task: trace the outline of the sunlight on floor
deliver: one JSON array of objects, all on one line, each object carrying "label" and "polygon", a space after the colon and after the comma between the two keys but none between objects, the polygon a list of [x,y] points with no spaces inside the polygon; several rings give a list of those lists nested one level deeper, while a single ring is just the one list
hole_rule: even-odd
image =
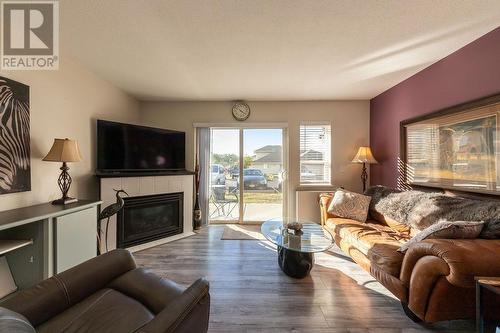
[{"label": "sunlight on floor", "polygon": [[[332,249],[322,253],[317,253],[315,256],[315,266],[324,269],[341,271],[341,273],[355,281],[360,286],[396,300],[398,299],[388,290],[383,286],[372,276],[367,272],[364,271],[360,272],[358,264],[352,261],[352,259],[346,255],[335,245]],[[341,266],[338,262],[342,262]]]},{"label": "sunlight on floor", "polygon": [[204,275],[210,282],[211,308],[209,332],[219,333],[298,332],[310,333],[343,332],[385,333],[448,332],[462,333],[471,332],[474,327],[474,321],[462,321],[425,326],[415,324],[404,313],[398,300],[355,263],[336,246],[323,253],[315,254],[315,264],[310,275],[302,279],[295,279],[287,276],[279,268],[276,246],[268,241],[252,240],[220,240],[226,226],[211,226],[201,230],[194,236],[145,250],[134,254],[139,265],[186,286]]},{"label": "sunlight on floor", "polygon": [[[331,249],[325,252],[315,253],[314,267],[311,273],[313,275],[319,271],[337,271],[349,278],[358,285],[399,302],[399,300],[388,290],[383,286],[372,276],[367,272],[359,270],[359,265],[354,262],[351,258],[345,255],[335,244]],[[259,247],[269,250],[276,251],[276,246],[267,240],[265,241],[260,241],[257,243]]]},{"label": "sunlight on floor", "polygon": [[257,245],[268,250],[276,251],[276,245],[272,244],[271,242],[266,240],[267,241],[260,241]]},{"label": "sunlight on floor", "polygon": [[248,238],[257,240],[261,240],[265,239],[260,230],[260,226],[256,225],[247,225],[249,226],[234,224],[229,224],[225,226],[224,234],[222,239],[228,240],[232,238],[235,239],[239,239]]},{"label": "sunlight on floor", "polygon": [[[359,270],[359,265],[354,262],[350,257],[345,254],[335,244],[332,248],[324,252],[315,253],[314,267],[310,275],[315,275],[315,273],[325,271],[338,271],[361,287],[368,289],[382,295],[390,298],[399,302],[399,300],[388,290],[382,285],[372,276],[367,272]],[[259,247],[269,250],[276,251],[276,245],[267,240],[263,241],[262,240],[257,243]],[[236,230],[242,229],[235,225],[231,225]]]}]

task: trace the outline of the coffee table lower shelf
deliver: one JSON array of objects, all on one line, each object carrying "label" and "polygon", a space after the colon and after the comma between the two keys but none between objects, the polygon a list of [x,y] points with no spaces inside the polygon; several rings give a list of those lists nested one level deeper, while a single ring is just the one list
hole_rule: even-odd
[{"label": "coffee table lower shelf", "polygon": [[314,253],[308,253],[289,250],[281,246],[277,246],[278,256],[278,263],[282,271],[287,275],[294,278],[303,278],[309,275],[314,263]]}]

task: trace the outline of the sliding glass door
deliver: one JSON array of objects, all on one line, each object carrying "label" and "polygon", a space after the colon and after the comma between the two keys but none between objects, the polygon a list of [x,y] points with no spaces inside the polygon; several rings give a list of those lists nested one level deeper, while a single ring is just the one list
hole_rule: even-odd
[{"label": "sliding glass door", "polygon": [[285,192],[286,184],[286,129],[282,128],[211,128],[211,149],[209,193],[209,223],[259,223],[269,219],[283,216],[286,208]]},{"label": "sliding glass door", "polygon": [[283,182],[284,178],[283,137],[283,129],[243,129],[243,156],[244,160],[243,171],[243,222],[257,222],[264,221],[269,219],[283,216]]}]

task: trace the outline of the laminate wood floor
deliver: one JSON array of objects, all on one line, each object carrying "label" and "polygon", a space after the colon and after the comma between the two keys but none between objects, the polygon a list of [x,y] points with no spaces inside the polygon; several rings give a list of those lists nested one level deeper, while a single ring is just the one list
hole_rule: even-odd
[{"label": "laminate wood floor", "polygon": [[474,321],[454,321],[425,326],[416,324],[405,316],[398,300],[372,277],[347,257],[336,247],[324,253],[316,254],[314,267],[309,277],[299,280],[288,277],[280,269],[277,263],[276,249],[270,242],[254,240],[220,240],[224,226],[211,226],[200,231],[197,235],[138,252],[134,254],[139,265],[150,269],[161,276],[166,277],[187,286],[203,275],[210,281],[211,307],[209,332],[297,332],[312,333],[341,332],[364,333],[385,332],[389,333],[402,332],[474,332]]}]

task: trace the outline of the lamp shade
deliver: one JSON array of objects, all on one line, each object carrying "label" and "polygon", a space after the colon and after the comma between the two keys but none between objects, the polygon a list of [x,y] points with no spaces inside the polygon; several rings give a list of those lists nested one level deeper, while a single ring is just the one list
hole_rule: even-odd
[{"label": "lamp shade", "polygon": [[370,147],[365,147],[361,147],[360,146],[356,155],[351,162],[355,163],[359,163],[376,164],[378,163],[376,159],[374,157],[371,151]]},{"label": "lamp shade", "polygon": [[50,150],[47,155],[43,159],[44,161],[61,162],[78,162],[82,160],[82,157],[76,140],[72,140],[65,138],[67,139],[54,139],[54,142]]}]

